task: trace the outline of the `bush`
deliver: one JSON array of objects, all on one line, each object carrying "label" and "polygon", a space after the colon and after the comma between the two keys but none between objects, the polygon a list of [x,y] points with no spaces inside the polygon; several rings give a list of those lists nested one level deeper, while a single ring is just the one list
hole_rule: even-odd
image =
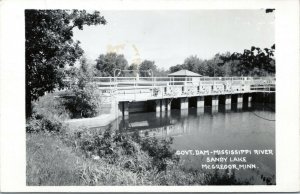
[{"label": "bush", "polygon": [[100,111],[101,104],[100,93],[97,88],[97,86],[92,84],[89,84],[82,88],[76,85],[72,86],[71,90],[73,95],[71,98],[66,101],[65,105],[68,110],[72,113],[72,118],[85,117],[83,118],[93,117],[97,115]]},{"label": "bush", "polygon": [[44,117],[57,117],[62,120],[69,119],[70,117],[70,113],[65,107],[65,100],[61,98],[56,98],[54,93],[49,93],[41,97],[35,102],[33,104],[33,114],[38,114]]},{"label": "bush", "polygon": [[110,164],[116,164],[126,169],[136,173],[145,173],[151,170],[159,172],[166,170],[168,165],[172,163],[177,163],[179,159],[175,154],[174,150],[171,149],[170,144],[172,143],[172,139],[160,140],[153,138],[141,138],[137,135],[132,136],[122,133],[113,131],[108,129],[103,132],[98,132],[86,129],[84,129],[73,135],[73,138],[64,138],[70,143],[75,142],[75,147],[76,147],[83,151],[86,156],[91,158],[98,157]]},{"label": "bush", "polygon": [[80,118],[85,117],[83,118],[93,117],[99,114],[101,106],[101,96],[97,86],[93,81],[93,70],[84,58],[81,62],[80,68],[74,68],[76,67],[71,68],[67,74],[71,77],[69,84],[69,89],[72,96],[66,101],[65,105],[68,110],[72,113],[72,118]]},{"label": "bush", "polygon": [[121,167],[131,171],[140,173],[150,169],[151,167],[150,159],[147,153],[141,150],[141,148],[139,144],[135,142],[128,136],[124,134],[114,132],[109,129],[103,132],[94,132],[85,128],[84,130],[80,131],[73,135],[73,138],[64,138],[71,143],[76,141],[75,146],[80,148],[84,153],[85,157],[92,158],[98,157],[100,158],[109,164],[114,164]]},{"label": "bush", "polygon": [[62,131],[65,127],[59,118],[54,116],[50,117],[46,117],[43,115],[34,113],[31,118],[27,121],[26,126],[26,132],[27,132],[31,133],[36,132],[34,133],[43,131],[48,132],[58,132]]},{"label": "bush", "polygon": [[151,137],[141,138],[136,132],[133,136],[134,141],[135,141],[141,145],[141,149],[149,154],[150,157],[152,157],[152,161],[153,165],[157,168],[158,171],[165,171],[169,162],[171,162],[171,163],[175,162],[175,163],[179,161],[179,157],[175,155],[175,150],[174,150],[170,147],[173,142],[173,138],[159,139],[155,137]]}]

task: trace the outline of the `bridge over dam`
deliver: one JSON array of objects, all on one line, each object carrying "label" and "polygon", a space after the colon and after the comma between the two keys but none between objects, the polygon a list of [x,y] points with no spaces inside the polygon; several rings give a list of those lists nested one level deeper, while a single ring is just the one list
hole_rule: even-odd
[{"label": "bridge over dam", "polygon": [[161,112],[168,111],[174,108],[180,109],[182,110],[191,107],[202,108],[205,106],[215,106],[224,105],[237,104],[239,108],[245,104],[249,105],[252,101],[259,102],[268,101],[275,102],[275,77],[138,77],[94,77],[92,82],[96,83],[101,93],[103,107],[112,107],[116,113],[117,116],[127,116],[131,112],[137,112],[152,111]]}]

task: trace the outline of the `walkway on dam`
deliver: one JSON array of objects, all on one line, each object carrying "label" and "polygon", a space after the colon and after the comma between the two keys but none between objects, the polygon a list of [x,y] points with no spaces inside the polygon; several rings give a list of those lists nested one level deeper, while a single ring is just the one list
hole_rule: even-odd
[{"label": "walkway on dam", "polygon": [[139,78],[131,77],[95,77],[94,81],[99,87],[103,96],[115,97],[117,101],[143,101],[159,99],[174,98],[187,97],[200,96],[221,95],[238,94],[258,92],[275,92],[275,77],[260,77],[256,78],[250,77],[181,77],[143,77]]},{"label": "walkway on dam", "polygon": [[134,77],[94,77],[93,82],[96,83],[101,92],[102,98],[104,104],[110,104],[115,103],[119,108],[119,115],[128,115],[129,105],[138,111],[150,106],[152,110],[156,110],[156,112],[170,110],[173,105],[178,107],[180,109],[186,109],[189,107],[189,103],[195,103],[197,107],[204,107],[207,100],[211,106],[222,104],[231,104],[232,100],[234,103],[251,102],[255,94],[262,93],[266,93],[270,94],[275,92],[275,77],[142,77],[138,78]]}]

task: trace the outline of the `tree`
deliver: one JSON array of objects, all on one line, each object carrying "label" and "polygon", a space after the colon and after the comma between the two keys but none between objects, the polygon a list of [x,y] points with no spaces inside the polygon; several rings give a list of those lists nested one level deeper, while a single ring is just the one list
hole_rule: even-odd
[{"label": "tree", "polygon": [[235,70],[235,75],[240,76],[259,76],[274,75],[275,73],[275,61],[274,57],[275,47],[275,43],[270,49],[268,48],[264,48],[263,50],[257,47],[252,46],[250,49],[251,50],[245,49],[243,53],[234,53],[230,56],[228,57],[224,57],[224,61],[226,62],[231,61],[238,61],[238,64]]},{"label": "tree", "polygon": [[52,92],[57,87],[62,87],[63,85],[62,78],[63,80],[64,74],[62,69],[67,65],[72,66],[83,53],[83,51],[80,47],[78,42],[73,41],[73,29],[76,28],[82,30],[84,25],[103,25],[107,23],[103,16],[100,16],[100,12],[88,13],[83,10],[25,10],[25,43],[26,73],[26,117],[31,116],[32,109],[31,104],[32,101],[36,100],[47,92]]},{"label": "tree", "polygon": [[201,75],[206,75],[207,67],[207,66],[204,62],[204,61],[200,59],[195,55],[193,57],[193,55],[185,59],[183,65],[183,69],[186,69],[193,72],[199,73]]},{"label": "tree", "polygon": [[140,65],[139,70],[140,76],[144,77],[148,77],[153,76],[149,73],[150,71],[148,70],[152,70],[153,74],[156,74],[157,70],[157,66],[156,66],[154,61],[146,60],[144,60]]},{"label": "tree", "polygon": [[224,62],[223,58],[226,56],[230,56],[230,53],[226,52],[228,53],[222,54],[218,53],[211,59],[206,61],[206,67],[207,67],[206,71],[206,75],[213,77],[221,77],[226,76],[228,71],[230,70],[226,69],[231,66],[224,66]]},{"label": "tree", "polygon": [[168,71],[163,68],[158,68],[155,73],[155,76],[160,77],[167,77],[169,73],[169,71]]},{"label": "tree", "polygon": [[138,64],[134,63],[132,63],[128,68],[129,71],[125,73],[125,76],[128,77],[133,77],[131,76],[135,77],[138,71]]},{"label": "tree", "polygon": [[172,73],[183,69],[183,66],[179,64],[178,64],[174,66],[171,66],[169,69],[169,71]]},{"label": "tree", "polygon": [[109,53],[105,54],[101,54],[96,61],[96,68],[98,71],[98,75],[101,76],[107,77],[110,76],[114,76],[114,71],[115,69],[119,69],[123,70],[128,68],[128,63],[124,56],[125,55],[121,55],[114,53]]}]

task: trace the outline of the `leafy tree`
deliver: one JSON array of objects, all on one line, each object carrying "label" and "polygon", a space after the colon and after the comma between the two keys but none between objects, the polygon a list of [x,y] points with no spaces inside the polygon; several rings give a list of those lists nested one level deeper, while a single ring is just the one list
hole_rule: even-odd
[{"label": "leafy tree", "polygon": [[145,72],[151,69],[152,70],[154,75],[156,75],[157,70],[158,72],[157,66],[156,66],[154,61],[146,60],[144,60],[140,65],[139,70],[140,76],[144,77],[148,77],[153,76],[148,73],[150,72]]},{"label": "leafy tree", "polygon": [[275,47],[275,43],[270,49],[268,48],[264,48],[263,50],[257,47],[252,46],[250,50],[246,49],[245,49],[243,53],[234,53],[230,56],[228,57],[224,57],[224,61],[226,62],[231,61],[238,61],[238,64],[234,74],[238,76],[259,76],[274,75],[275,73],[275,61],[274,57]]},{"label": "leafy tree", "polygon": [[183,65],[184,69],[186,69],[193,72],[198,72],[199,69],[203,75],[204,74],[206,70],[206,66],[205,68],[202,64],[203,61],[199,59],[196,55],[194,57],[193,55],[185,59]]},{"label": "leafy tree", "polygon": [[170,67],[170,72],[174,72],[182,69],[186,69],[200,74],[206,76],[214,77],[233,76],[260,76],[275,75],[275,58],[274,60],[275,44],[271,48],[267,48],[261,49],[257,47],[251,47],[251,49],[245,49],[243,53],[236,53],[231,54],[227,52],[223,54],[216,54],[212,59],[206,60],[202,60],[195,56],[191,56],[185,59],[184,64]]},{"label": "leafy tree", "polygon": [[200,59],[195,55],[194,57],[193,55],[185,59],[183,65],[183,69],[187,69],[187,70],[198,73],[201,75],[205,75],[207,70],[207,66],[204,62],[204,61]]},{"label": "leafy tree", "polygon": [[125,76],[129,77],[136,76],[138,69],[138,64],[132,63],[134,64],[131,64],[128,68],[129,72],[127,72],[126,71]]},{"label": "leafy tree", "polygon": [[223,57],[224,59],[225,55],[229,55],[228,53],[226,54],[221,54],[217,53],[212,59],[206,61],[206,67],[207,65],[206,74],[207,76],[216,77],[221,77],[226,76],[226,71],[229,71],[224,66],[224,62]]},{"label": "leafy tree", "polygon": [[183,64],[170,67],[170,72],[175,72],[184,69],[197,73],[199,73],[201,75],[205,75],[207,74],[208,68],[207,60],[202,60],[197,56],[195,55],[191,55],[184,60]]},{"label": "leafy tree", "polygon": [[83,51],[80,47],[78,42],[73,41],[73,29],[76,28],[82,30],[84,25],[102,25],[106,24],[106,20],[100,14],[100,12],[88,13],[83,10],[25,10],[25,47],[26,69],[26,117],[30,116],[32,111],[31,102],[48,92],[52,92],[57,87],[62,87],[63,85],[62,78],[63,80],[64,74],[62,68],[66,65],[72,66],[83,53]]},{"label": "leafy tree", "polygon": [[182,65],[178,64],[174,66],[171,66],[169,70],[171,73],[184,69]]},{"label": "leafy tree", "polygon": [[70,113],[72,118],[83,117],[91,117],[95,116],[100,112],[101,104],[100,92],[99,91],[96,83],[91,82],[93,78],[94,74],[93,67],[89,63],[85,57],[80,59],[80,67],[73,67],[68,70],[68,75],[71,79],[69,87],[71,93],[71,97],[68,98],[64,104]]},{"label": "leafy tree", "polygon": [[128,67],[128,63],[124,56],[125,55],[121,55],[114,53],[109,53],[105,54],[101,54],[96,61],[96,68],[98,71],[97,75],[106,77],[110,76],[114,76],[114,70],[117,69],[122,69],[120,70],[127,69]]},{"label": "leafy tree", "polygon": [[155,73],[155,76],[160,77],[167,77],[169,73],[169,71],[168,71],[163,68],[158,68]]}]

